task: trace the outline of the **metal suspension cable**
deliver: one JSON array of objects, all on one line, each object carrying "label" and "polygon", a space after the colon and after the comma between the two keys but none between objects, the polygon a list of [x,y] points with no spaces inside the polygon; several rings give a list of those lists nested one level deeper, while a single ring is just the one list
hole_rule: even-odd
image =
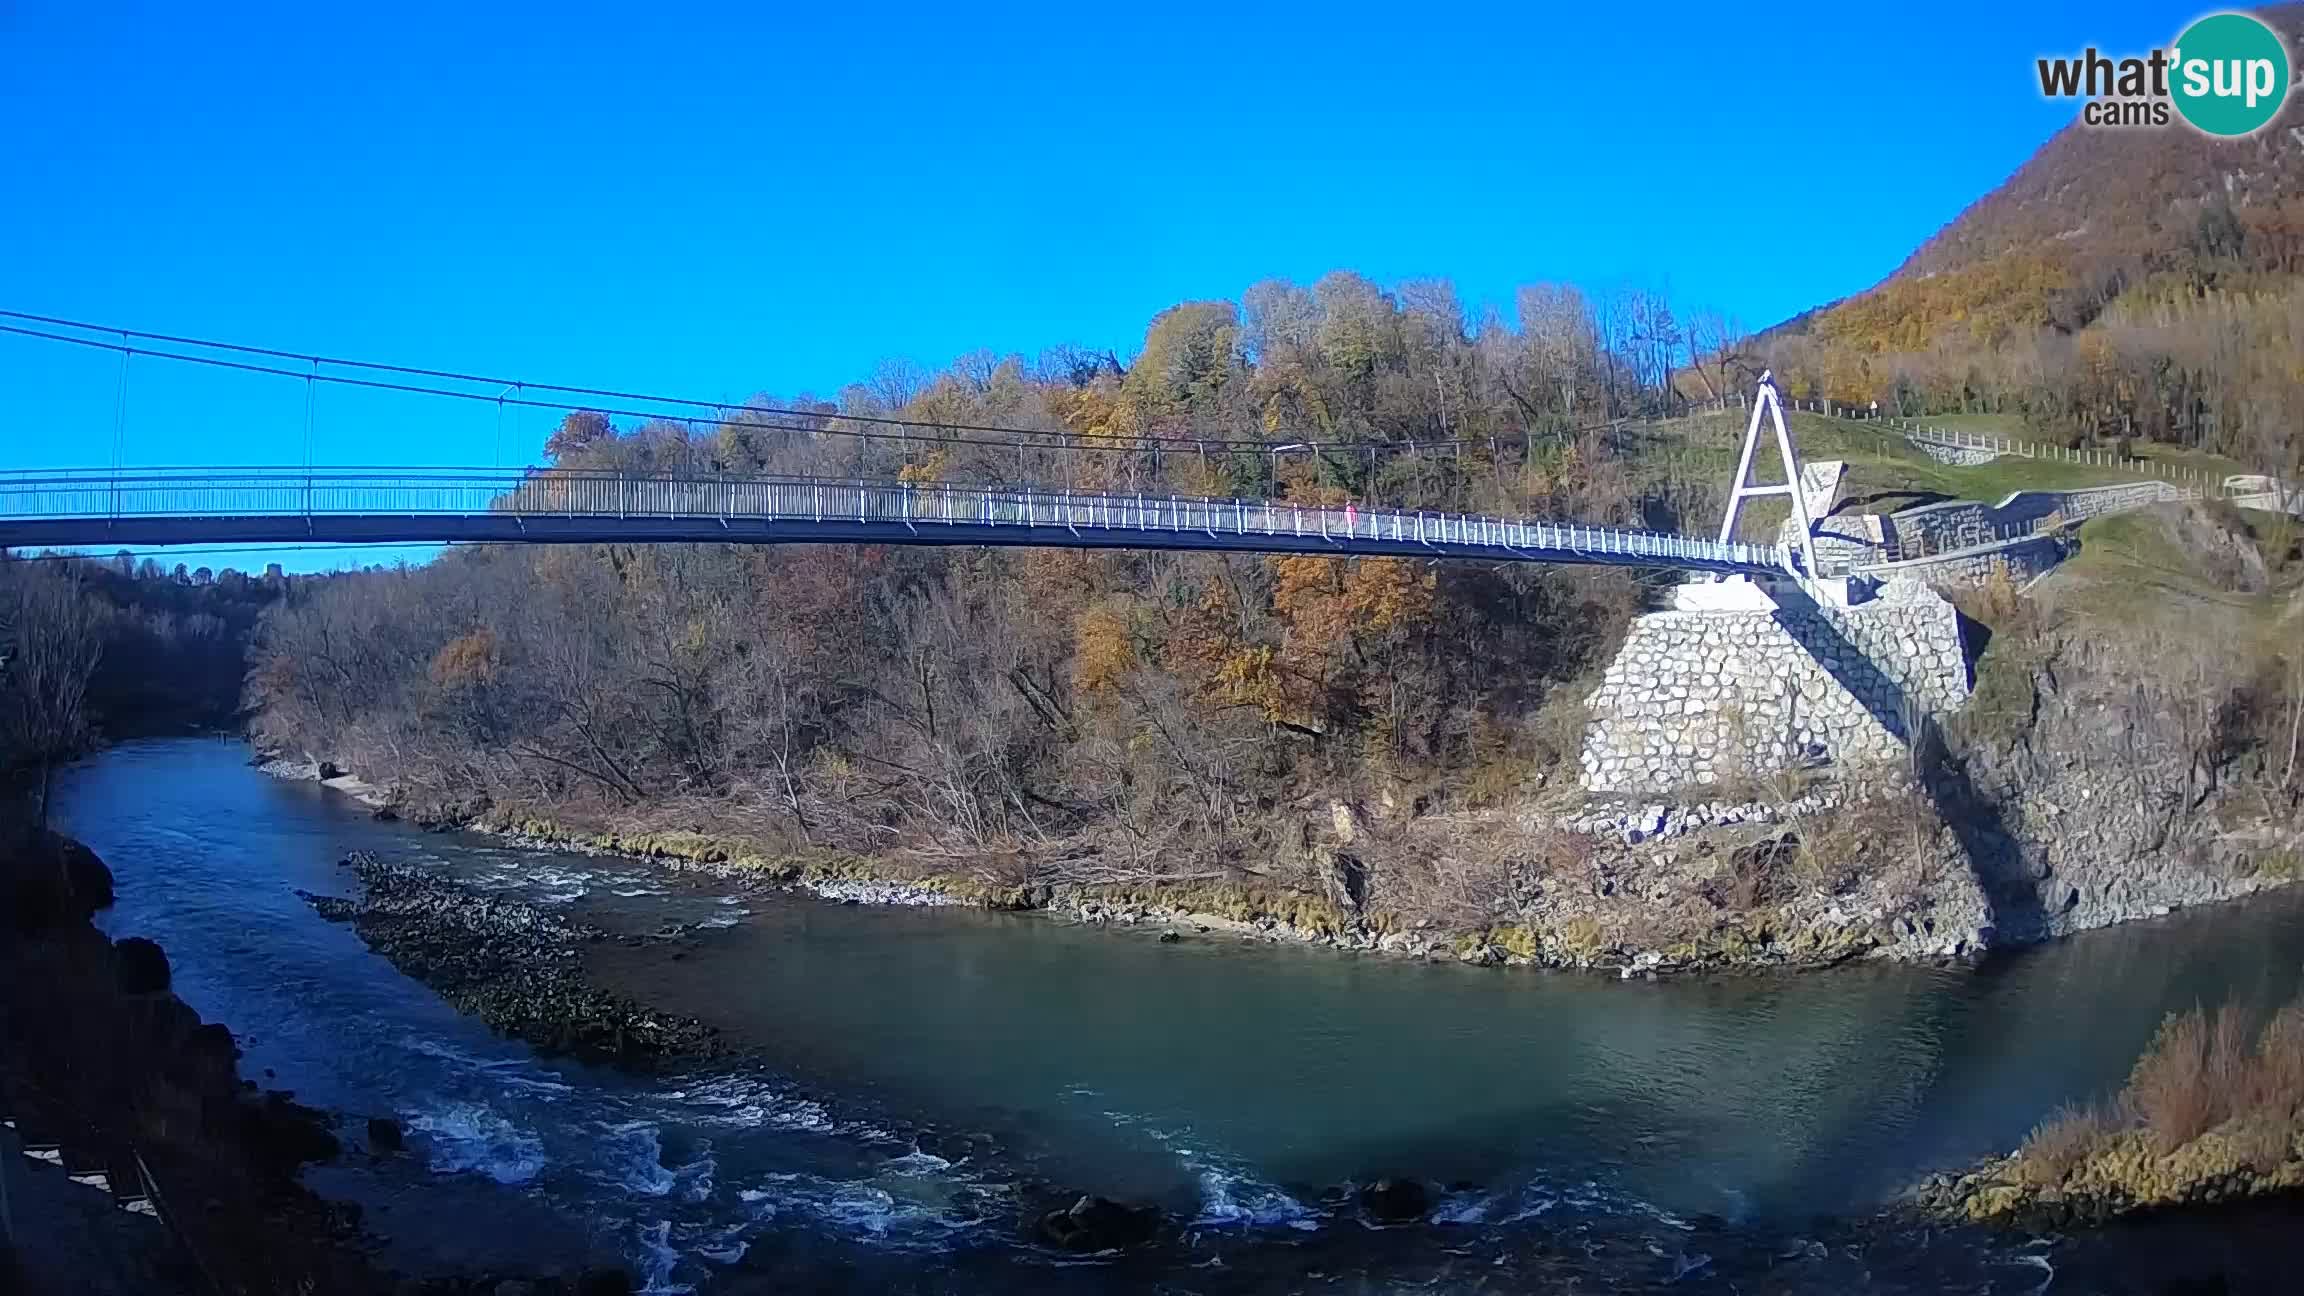
[{"label": "metal suspension cable", "polygon": [[[536,409],[567,409],[566,402],[500,396],[419,384],[323,373],[244,361],[136,347],[0,323],[0,334],[16,335],[98,349],[229,370],[365,389]],[[865,431],[745,420],[741,426],[773,431],[788,431],[869,440],[995,446],[1006,450],[1022,443],[985,438],[948,436],[927,432]],[[593,404],[583,407],[602,414],[683,422],[706,421],[691,414],[670,413],[663,410]],[[800,417],[861,421],[905,427],[935,427],[876,418],[858,419],[839,414],[805,414]],[[729,421],[721,415],[757,411],[759,407],[718,404],[713,421]],[[1069,446],[1053,445],[1042,448],[1054,449],[1125,452],[1133,447]],[[1069,436],[1063,433],[1039,432],[1028,435]]]},{"label": "metal suspension cable", "polygon": [[[128,339],[241,355],[377,373],[512,389],[524,394],[513,399],[418,384],[318,373],[318,381],[365,388],[544,409],[570,409],[570,402],[523,398],[530,391],[711,412],[712,421],[727,422],[731,414],[850,423],[921,431],[871,433],[852,429],[751,422],[745,426],[871,440],[921,441],[926,443],[1013,446],[1019,442],[948,434],[985,433],[1005,438],[1054,438],[1058,449],[1126,453],[1143,446],[1169,446],[1271,453],[1297,449],[1395,450],[1399,443],[1320,442],[1303,435],[1281,439],[1208,438],[1145,434],[1127,438],[1129,445],[1095,446],[1075,444],[1082,435],[1067,431],[983,424],[930,422],[888,416],[827,412],[547,383],[328,356],[125,328],[0,308],[0,318],[121,337],[120,343],[0,323],[2,333],[268,375],[309,377],[308,371],[129,346]],[[603,414],[688,422],[703,421],[699,416],[652,409],[590,407]],[[1408,442],[1410,449],[1444,449],[1499,442],[1498,438],[1457,438]],[[1573,431],[1593,431],[1609,425],[1607,421],[1578,425]],[[1503,439],[1518,449],[1534,438]]]},{"label": "metal suspension cable", "polygon": [[[953,432],[993,433],[1011,437],[1073,438],[1079,435],[1068,431],[985,424],[931,422],[881,415],[837,413],[551,383],[335,357],[145,331],[114,328],[66,318],[0,309],[0,317],[151,342],[410,377],[714,411],[715,417],[728,412],[751,412],[786,418],[826,419],[902,428],[931,428]],[[1265,449],[1302,441],[1302,436],[1283,441],[1188,437],[1147,434],[1130,440],[1167,445]],[[1,332],[97,346],[95,340],[0,325]],[[460,396],[464,394],[411,386],[386,389]],[[143,350],[143,354],[199,362],[206,358]],[[539,408],[568,408],[568,401],[525,402]],[[252,367],[255,372],[281,372],[270,368]],[[1452,442],[1425,442],[1429,445],[1444,445]],[[832,435],[860,435],[833,431]],[[679,417],[654,413],[652,417]],[[916,434],[904,439],[925,439]]]}]

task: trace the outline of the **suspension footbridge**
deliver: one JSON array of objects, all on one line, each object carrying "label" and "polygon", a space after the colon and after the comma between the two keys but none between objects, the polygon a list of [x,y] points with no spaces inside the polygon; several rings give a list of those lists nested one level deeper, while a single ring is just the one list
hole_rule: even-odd
[{"label": "suspension footbridge", "polygon": [[94,547],[246,542],[821,543],[1035,546],[1442,558],[1609,565],[1730,573],[1780,572],[1787,556],[1776,547],[1574,522],[1348,505],[1318,508],[1285,501],[931,483],[540,470],[288,469],[33,472],[0,478],[0,547]]},{"label": "suspension footbridge", "polygon": [[[90,392],[84,409],[113,411],[112,467],[0,472],[0,548],[100,549],[197,544],[668,543],[840,543],[1101,548],[1435,558],[1633,567],[1724,574],[1762,574],[1795,569],[1793,550],[1735,540],[1608,525],[1571,518],[1528,518],[1388,507],[1357,501],[1219,497],[1173,493],[1160,466],[1184,454],[1269,464],[1275,486],[1286,455],[1324,460],[1341,447],[1166,436],[1085,439],[1059,429],[926,423],[887,414],[737,405],[494,378],[218,343],[0,311],[0,334],[59,350],[118,356],[113,393]],[[900,461],[965,451],[985,463],[1015,460],[992,480],[932,480],[908,467],[896,476],[749,475],[692,464],[673,471],[613,471],[555,466],[518,468],[316,467],[315,393],[327,386],[361,398],[422,398],[443,415],[494,405],[500,443],[505,413],[524,409],[609,415],[776,438],[786,448],[841,443],[862,449],[850,462],[896,475]],[[132,372],[157,366],[301,387],[306,458],[301,467],[125,467]],[[1093,459],[1093,480],[1143,482],[1144,489],[1080,489],[1075,469]],[[1424,443],[1422,453],[1450,450],[1460,461],[1466,443]],[[391,438],[390,428],[362,427],[363,442]],[[1354,445],[1371,470],[1380,447]]]}]

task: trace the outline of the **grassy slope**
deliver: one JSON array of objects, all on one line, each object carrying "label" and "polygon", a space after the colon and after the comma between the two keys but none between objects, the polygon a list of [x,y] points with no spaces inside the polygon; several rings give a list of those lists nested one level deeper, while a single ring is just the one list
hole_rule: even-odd
[{"label": "grassy slope", "polygon": [[[2203,471],[2215,478],[2252,471],[2236,461],[2217,455],[2167,444],[2137,440],[2131,442],[2129,452],[2142,459],[2171,467]],[[2020,442],[2037,442],[2039,438],[2018,416],[2001,414],[1941,414],[1925,416],[1917,421],[1924,425],[1940,429],[2001,437]],[[2095,449],[2113,449],[2112,443],[2098,443]]]},{"label": "grassy slope", "polygon": [[2095,518],[2079,529],[2081,552],[2043,580],[2039,593],[2061,613],[2110,624],[2155,621],[2194,627],[2219,622],[2234,630],[2267,630],[2294,612],[2293,575],[2283,582],[2281,553],[2293,539],[2293,526],[2274,513],[2232,509],[2275,575],[2272,590],[2252,593],[2223,588],[2172,530],[2182,506],[2170,505]]},{"label": "grassy slope", "polygon": [[[1856,422],[1797,412],[1788,419],[1788,428],[1804,461],[1843,460],[1850,468],[1844,495],[1857,511],[1887,512],[1940,498],[1973,499],[1995,502],[2016,491],[2073,489],[2133,482],[2144,479],[2134,472],[2048,460],[2005,457],[1972,468],[1938,464],[1899,436]],[[1709,415],[1658,424],[1639,448],[1640,457],[1669,457],[1682,473],[1710,474],[1725,486],[1734,471],[1744,425],[1740,415]],[[1745,540],[1772,541],[1789,505],[1766,498],[1748,507],[1738,533]],[[1763,483],[1783,480],[1772,446],[1764,444],[1754,475]]]},{"label": "grassy slope", "polygon": [[2304,633],[2304,560],[2295,555],[2298,523],[2271,513],[2230,509],[2227,522],[2237,521],[2264,559],[2270,584],[2258,593],[2239,590],[2177,537],[2189,506],[2171,504],[2092,519],[2079,529],[2080,551],[2047,575],[2022,599],[2011,589],[1987,590],[1962,601],[1962,610],[1989,626],[1993,634],[1975,666],[1973,696],[1961,713],[1961,726],[1976,735],[2016,733],[2028,723],[2033,703],[2033,675],[2058,634],[2114,639],[2164,635],[2236,645],[2277,645]]}]

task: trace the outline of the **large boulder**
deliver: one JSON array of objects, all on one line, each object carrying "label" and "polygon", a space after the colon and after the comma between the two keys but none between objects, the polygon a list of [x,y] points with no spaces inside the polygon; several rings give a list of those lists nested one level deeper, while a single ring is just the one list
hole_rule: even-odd
[{"label": "large boulder", "polygon": [[284,1177],[292,1177],[304,1163],[328,1161],[340,1154],[341,1144],[329,1129],[326,1113],[294,1103],[285,1093],[271,1093],[262,1101],[239,1104],[241,1142],[253,1162]]},{"label": "large boulder", "polygon": [[83,921],[114,902],[114,879],[105,864],[85,844],[51,833],[37,833],[0,843],[0,919],[26,935],[37,934],[67,923]]},{"label": "large boulder", "polygon": [[1040,1241],[1068,1252],[1087,1253],[1122,1249],[1148,1242],[1156,1232],[1160,1214],[1154,1207],[1131,1207],[1097,1196],[1082,1196],[1069,1207],[1046,1212],[1038,1222],[1037,1233]]},{"label": "large boulder", "polygon": [[1358,1194],[1360,1203],[1368,1218],[1378,1223],[1395,1224],[1418,1222],[1425,1218],[1431,1208],[1430,1192],[1423,1183],[1413,1179],[1387,1177],[1378,1179],[1362,1187]]},{"label": "large boulder", "polygon": [[401,1152],[405,1147],[405,1136],[403,1128],[398,1120],[388,1117],[371,1117],[366,1124],[370,1152],[380,1155]]},{"label": "large boulder", "polygon": [[75,840],[50,833],[49,839],[54,854],[60,861],[71,901],[88,913],[111,907],[115,900],[114,878],[106,865],[90,848]]},{"label": "large boulder", "polygon": [[170,965],[164,951],[153,941],[140,937],[129,937],[115,944],[115,957],[120,992],[127,995],[157,994],[167,992],[171,987],[172,977]]}]

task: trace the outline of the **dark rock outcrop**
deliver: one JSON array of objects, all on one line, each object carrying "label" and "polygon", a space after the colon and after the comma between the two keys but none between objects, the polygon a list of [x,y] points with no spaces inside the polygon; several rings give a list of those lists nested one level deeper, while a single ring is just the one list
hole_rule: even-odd
[{"label": "dark rock outcrop", "polygon": [[1047,1212],[1039,1219],[1035,1232],[1040,1242],[1069,1252],[1088,1253],[1125,1249],[1150,1241],[1157,1232],[1160,1216],[1156,1208],[1127,1206],[1099,1196],[1081,1196],[1071,1206]]},{"label": "dark rock outcrop", "polygon": [[400,1152],[405,1148],[405,1131],[398,1120],[387,1117],[373,1117],[366,1122],[366,1130],[370,1151],[379,1154],[388,1154]]},{"label": "dark rock outcrop", "polygon": [[166,992],[171,988],[172,974],[166,955],[156,943],[144,938],[132,937],[117,942],[115,950],[120,992],[129,995],[152,994]]},{"label": "dark rock outcrop", "polygon": [[34,833],[0,847],[8,857],[0,871],[0,925],[27,936],[82,922],[114,902],[114,879],[105,864],[82,843],[51,833]]},{"label": "dark rock outcrop", "polygon": [[1375,1180],[1359,1190],[1358,1197],[1363,1210],[1371,1220],[1379,1223],[1394,1224],[1418,1222],[1425,1218],[1431,1208],[1430,1193],[1424,1184],[1418,1180],[1386,1177]]},{"label": "dark rock outcrop", "polygon": [[2265,818],[2264,781],[2199,719],[2204,687],[2193,672],[2139,665],[2134,645],[2097,642],[2083,635],[2056,634],[2024,646],[2031,656],[2007,663],[1994,702],[1961,719],[1960,795],[1945,799],[1947,817],[1992,828],[1962,836],[1990,903],[1994,945],[2027,943],[2236,897],[2287,881],[2304,852],[2291,817],[2286,828]]},{"label": "dark rock outcrop", "polygon": [[376,1291],[375,1275],[349,1239],[353,1227],[345,1211],[310,1194],[296,1180],[301,1166],[336,1154],[328,1117],[281,1094],[259,1094],[238,1075],[239,1050],[228,1028],[209,1022],[172,993],[165,951],[148,939],[109,940],[89,919],[113,895],[109,871],[93,853],[76,843],[39,833],[0,845],[0,1057],[0,1089],[9,1092],[17,1120],[53,1133],[71,1156],[96,1164],[147,1166],[173,1201],[201,1203],[177,1220],[229,1291]]}]

